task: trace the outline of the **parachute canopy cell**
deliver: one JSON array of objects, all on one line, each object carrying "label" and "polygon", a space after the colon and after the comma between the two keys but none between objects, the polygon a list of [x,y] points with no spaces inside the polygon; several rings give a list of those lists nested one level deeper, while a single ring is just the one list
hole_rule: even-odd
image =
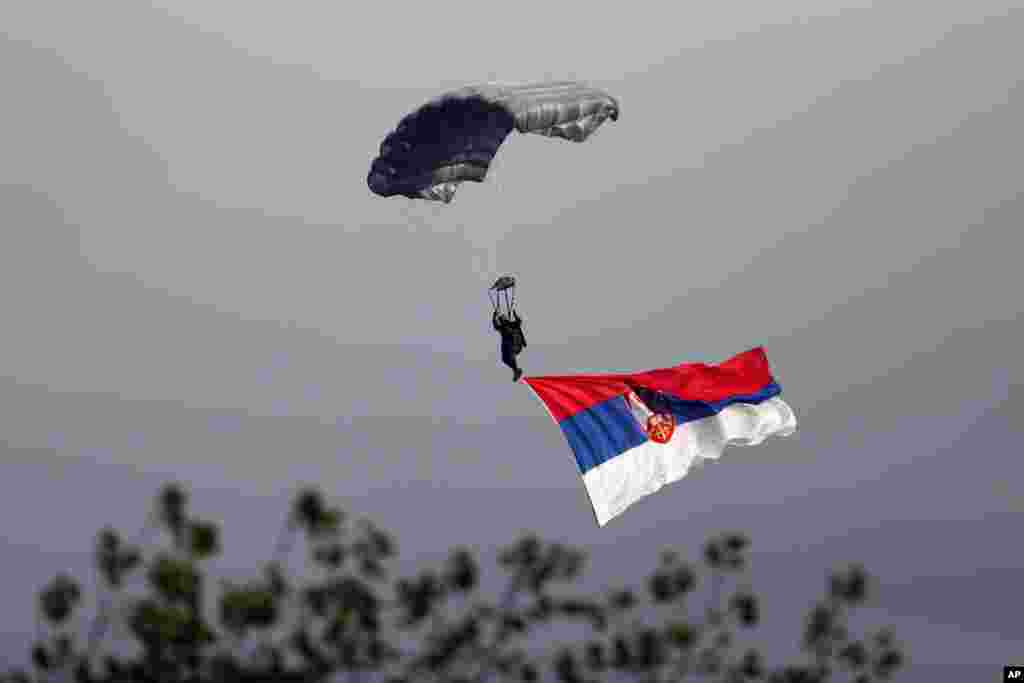
[{"label": "parachute canopy cell", "polygon": [[618,101],[605,92],[573,81],[552,81],[532,84],[509,84],[491,83],[465,87],[442,95],[404,117],[380,145],[380,154],[372,163],[367,182],[371,191],[382,197],[399,196],[450,203],[459,184],[465,181],[482,182],[497,151],[513,128],[522,133],[531,133],[583,143],[607,118],[616,121],[620,111]]}]

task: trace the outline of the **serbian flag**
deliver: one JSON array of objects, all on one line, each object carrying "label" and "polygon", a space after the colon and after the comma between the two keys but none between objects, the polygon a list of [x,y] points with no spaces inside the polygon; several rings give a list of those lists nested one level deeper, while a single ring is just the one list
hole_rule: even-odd
[{"label": "serbian flag", "polygon": [[759,346],[717,365],[694,363],[637,373],[623,374],[548,376],[523,378],[564,432],[593,506],[598,526],[603,526],[640,499],[681,478],[701,459],[718,459],[727,445],[757,445],[771,435],[788,436],[796,430],[796,419],[790,407],[779,397],[782,390],[771,374],[764,349]]}]

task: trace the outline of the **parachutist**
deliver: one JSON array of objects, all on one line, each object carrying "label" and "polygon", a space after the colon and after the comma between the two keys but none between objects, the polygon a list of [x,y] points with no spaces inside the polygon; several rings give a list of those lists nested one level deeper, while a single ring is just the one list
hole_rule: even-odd
[{"label": "parachutist", "polygon": [[523,320],[513,308],[510,317],[496,310],[492,317],[492,324],[495,330],[501,334],[501,352],[502,362],[513,370],[514,376],[513,381],[517,383],[522,375],[522,371],[518,365],[516,357],[527,345],[521,326]]},{"label": "parachutist", "polygon": [[515,308],[515,297],[516,279],[511,275],[503,275],[497,279],[489,290],[489,296],[494,309],[492,320],[493,328],[501,334],[501,355],[503,363],[513,370],[514,374],[513,382],[518,382],[523,372],[518,366],[516,357],[527,345],[522,329],[522,320]]}]

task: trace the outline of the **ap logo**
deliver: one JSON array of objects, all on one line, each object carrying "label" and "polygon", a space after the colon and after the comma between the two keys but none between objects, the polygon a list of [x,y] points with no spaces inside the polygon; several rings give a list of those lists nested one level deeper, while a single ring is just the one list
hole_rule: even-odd
[{"label": "ap logo", "polygon": [[1008,666],[1004,668],[1004,681],[1011,681],[1019,683],[1024,683],[1024,666]]}]

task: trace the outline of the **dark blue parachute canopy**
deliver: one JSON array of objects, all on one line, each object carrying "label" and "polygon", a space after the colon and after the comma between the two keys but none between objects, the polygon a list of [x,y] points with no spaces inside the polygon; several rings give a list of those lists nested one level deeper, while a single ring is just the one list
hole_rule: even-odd
[{"label": "dark blue parachute canopy", "polygon": [[555,81],[520,85],[489,84],[466,87],[443,95],[406,116],[381,144],[380,155],[373,161],[367,180],[370,190],[381,196],[396,196],[450,202],[459,184],[465,181],[482,182],[491,162],[506,137],[513,130],[583,142],[607,119],[618,120],[619,103],[605,92],[575,82]]}]

